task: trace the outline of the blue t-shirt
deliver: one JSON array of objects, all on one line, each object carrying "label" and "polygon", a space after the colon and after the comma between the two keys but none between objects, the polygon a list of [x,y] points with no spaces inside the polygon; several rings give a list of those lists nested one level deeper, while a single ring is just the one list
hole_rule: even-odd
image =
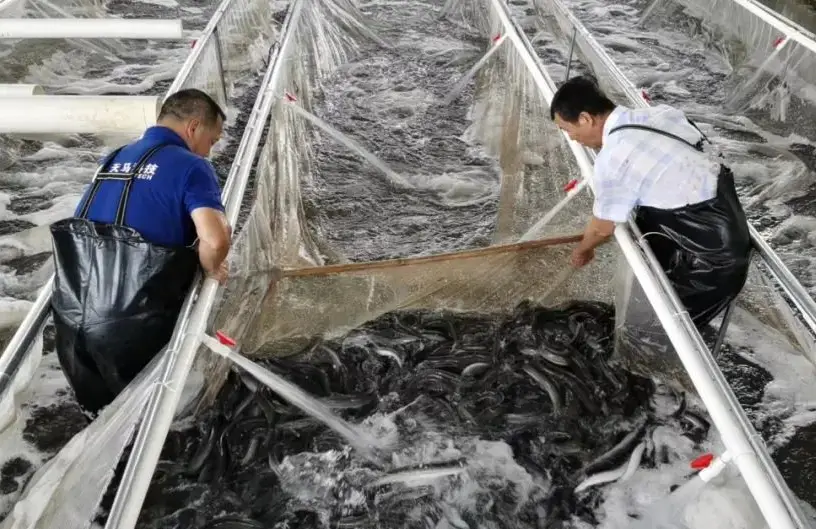
[{"label": "blue t-shirt", "polygon": [[[224,211],[221,199],[221,193],[213,167],[207,160],[191,152],[180,136],[170,129],[162,126],[155,126],[147,129],[139,140],[124,147],[108,165],[106,173],[130,172],[142,155],[151,148],[162,143],[166,145],[147,160],[139,174],[134,179],[126,208],[124,224],[136,230],[149,242],[160,245],[175,246],[189,245],[195,240],[196,234],[190,213],[198,207],[207,207]],[[94,222],[111,223],[115,221],[118,204],[125,185],[124,181],[114,180],[103,180],[86,216]],[[91,187],[85,191],[75,213],[78,217]]]}]

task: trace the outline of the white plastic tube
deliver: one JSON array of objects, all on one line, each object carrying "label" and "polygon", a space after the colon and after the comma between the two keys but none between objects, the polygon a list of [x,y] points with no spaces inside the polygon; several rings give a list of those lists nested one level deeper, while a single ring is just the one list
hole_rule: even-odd
[{"label": "white plastic tube", "polygon": [[66,134],[83,133],[105,135],[119,135],[140,134],[145,128],[155,124],[161,104],[161,98],[157,96],[74,96],[39,95],[24,97],[0,97],[0,134]]},{"label": "white plastic tube", "polygon": [[18,97],[23,96],[44,95],[45,93],[44,89],[39,85],[27,84],[0,84],[0,97]]},{"label": "white plastic tube", "polygon": [[700,351],[696,346],[686,326],[682,324],[682,318],[688,318],[688,313],[678,313],[672,308],[669,297],[660,287],[659,282],[647,265],[639,248],[625,226],[619,225],[615,230],[616,239],[627,260],[681,360],[723,441],[771,529],[798,529],[781,497],[751,446],[749,435],[741,426],[737,416],[742,411],[732,408],[716,380],[717,374],[710,372]]},{"label": "white plastic tube", "polygon": [[53,19],[37,18],[2,18],[0,22],[0,39],[146,39],[179,40],[183,34],[181,20],[145,19],[101,19],[57,18]]},{"label": "white plastic tube", "polygon": [[813,34],[760,4],[754,0],[732,0],[761,20],[783,33],[788,37],[812,52],[816,53],[816,42]]}]

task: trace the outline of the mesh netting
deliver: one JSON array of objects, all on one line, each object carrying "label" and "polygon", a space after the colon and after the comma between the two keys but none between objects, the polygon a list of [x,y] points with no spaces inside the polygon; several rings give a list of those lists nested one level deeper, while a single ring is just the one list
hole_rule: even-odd
[{"label": "mesh netting", "polygon": [[[570,268],[564,266],[578,236],[504,245],[498,245],[476,250],[417,258],[287,270],[282,279],[271,284],[262,303],[263,309],[245,330],[243,346],[259,355],[281,354],[286,351],[285,343],[301,349],[311,337],[341,334],[386,312],[410,309],[439,309],[501,314],[509,312],[522,300],[530,300],[547,307],[573,299],[595,299],[612,303],[612,292],[598,289],[586,281],[576,281]],[[597,263],[580,274],[599,274]]]},{"label": "mesh netting", "polygon": [[[643,375],[660,379],[680,389],[695,392],[694,387],[651,306],[628,264],[622,259],[617,271],[616,318],[616,357],[626,368]],[[575,38],[573,68],[594,76],[602,88],[615,102],[634,108],[648,105],[634,85],[625,77],[588,32],[558,0],[536,0],[536,8],[542,22],[560,42],[565,61],[574,34]],[[755,253],[746,284],[737,301],[737,306],[751,314],[765,327],[776,331],[792,352],[805,355],[816,362],[816,352],[811,334],[805,328],[778,291],[758,257]],[[708,13],[716,17],[731,15],[747,24],[748,19],[755,25],[743,27],[748,42],[759,42],[772,33],[756,29],[763,27],[759,18],[747,19],[745,11],[738,17],[736,8],[741,9],[736,3],[728,1],[729,11]],[[661,18],[655,13],[660,9],[666,9],[667,0],[660,0],[647,9],[648,20]],[[704,333],[712,346],[714,337]],[[734,82],[735,87],[747,85]],[[739,72],[735,71],[734,75],[741,78]],[[758,43],[752,50],[760,49]]]},{"label": "mesh netting", "polygon": [[112,403],[103,410],[94,422],[74,437],[59,452],[33,475],[19,501],[0,526],[4,529],[52,529],[88,527],[100,501],[112,478],[114,469],[142,416],[151,393],[150,388],[159,378],[162,366],[168,357],[163,350],[153,360]]},{"label": "mesh netting", "polygon": [[[413,258],[352,263],[328,243],[316,221],[306,219],[301,195],[303,187],[312,181],[315,131],[293,105],[310,111],[321,80],[352,53],[359,38],[372,38],[360,16],[349,4],[333,1],[318,5],[306,4],[315,15],[303,17],[295,32],[298,55],[316,62],[285,60],[279,83],[269,90],[280,98],[272,110],[270,130],[256,172],[257,196],[249,217],[231,253],[235,272],[228,285],[213,325],[239,340],[244,354],[255,357],[292,354],[315,339],[337,336],[387,312],[408,309],[507,312],[526,298],[549,307],[572,298],[613,302],[613,286],[605,274],[618,255],[614,246],[601,250],[595,263],[576,273],[568,265],[569,255],[590,211],[589,196],[578,196],[536,233],[537,241],[515,242],[565,196],[564,186],[580,173],[563,136],[549,120],[548,107],[513,45],[505,41],[477,73],[466,138],[495,157],[501,168],[501,182],[492,245],[478,249]],[[444,14],[484,37],[487,52],[501,24],[490,16],[489,2],[448,3]],[[206,404],[214,397],[229,367],[225,361],[211,360]]]},{"label": "mesh netting", "polygon": [[248,70],[255,71],[269,53],[269,45],[277,36],[278,28],[273,19],[275,11],[263,2],[233,2],[221,17],[211,38],[195,43],[201,48],[199,58],[189,75],[172,91],[189,88],[198,88],[213,96],[224,109],[233,100],[235,84]]},{"label": "mesh netting", "polygon": [[[511,41],[505,40],[478,76],[476,97],[472,112],[475,118],[469,134],[470,138],[481,144],[499,160],[502,171],[500,198],[494,238],[494,243],[514,241],[527,232],[536,221],[565,197],[564,188],[572,179],[580,178],[580,171],[562,134],[549,117],[549,105]],[[448,2],[445,10],[450,18],[472,25],[485,39],[502,34],[502,23],[494,16],[488,2]],[[539,237],[573,234],[582,230],[591,207],[590,196],[584,194],[577,197],[544,228],[535,234]]]},{"label": "mesh netting", "polygon": [[[788,20],[782,25],[772,24],[738,3],[730,0],[652,0],[644,10],[642,22],[650,27],[662,27],[685,31],[691,36],[702,40],[706,47],[720,53],[732,69],[725,107],[729,112],[743,114],[752,119],[778,123],[775,132],[794,131],[813,140],[816,136],[816,129],[812,125],[816,101],[816,91],[812,88],[816,82],[816,47],[811,33],[798,26],[793,29],[801,32],[802,39],[790,37],[780,28],[792,26]],[[774,19],[777,14],[766,12]]]}]

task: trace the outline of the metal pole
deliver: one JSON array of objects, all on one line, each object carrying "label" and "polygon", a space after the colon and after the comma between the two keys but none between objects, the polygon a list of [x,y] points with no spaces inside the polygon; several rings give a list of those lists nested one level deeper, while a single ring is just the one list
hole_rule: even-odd
[{"label": "metal pole", "polygon": [[722,347],[729,323],[730,319],[736,300],[732,300],[727,306],[723,315],[721,324],[714,344],[711,350],[711,355],[715,360],[718,358],[720,349]]},{"label": "metal pole", "polygon": [[759,253],[771,274],[776,280],[801,314],[803,319],[812,332],[816,335],[816,303],[788,268],[784,264],[779,256],[761,236],[754,227],[749,224],[749,231],[754,248]]},{"label": "metal pole", "polygon": [[217,69],[219,78],[221,82],[220,85],[224,102],[226,105],[228,94],[227,86],[224,71],[222,58],[221,41],[217,26],[213,31],[213,36],[214,40],[217,63],[218,68]]},{"label": "metal pole", "polygon": [[572,37],[570,45],[568,60],[566,67],[565,77],[564,78],[564,82],[568,81],[571,68],[572,61],[574,53],[574,48],[577,36],[577,28],[574,28]]},{"label": "metal pole", "polygon": [[[201,343],[219,285],[215,280],[207,279],[203,284],[177,351],[172,351],[164,368],[161,382],[155,386],[148,403],[146,417],[141,424],[105,529],[132,529],[136,523],[168,432],[172,424],[183,386]],[[254,123],[269,117],[281,76],[283,60],[294,40],[294,28],[303,10],[304,0],[293,0],[283,27],[288,29],[283,33],[282,42],[267,70],[261,92],[255,103],[249,122]],[[261,124],[243,135],[238,151],[240,155],[233,164],[224,192],[229,225],[235,225],[242,199],[264,129]]]}]

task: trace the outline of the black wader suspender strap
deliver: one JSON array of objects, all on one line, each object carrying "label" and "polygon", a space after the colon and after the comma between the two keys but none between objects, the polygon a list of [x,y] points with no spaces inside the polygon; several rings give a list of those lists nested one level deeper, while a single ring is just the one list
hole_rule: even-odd
[{"label": "black wader suspender strap", "polygon": [[114,224],[123,226],[127,203],[135,176],[139,174],[141,170],[150,157],[167,145],[162,143],[147,150],[135,164],[130,172],[117,173],[107,172],[110,164],[123,147],[118,148],[107,157],[95,175],[93,185],[83,206],[79,214],[79,218],[86,218],[91,205],[97,193],[102,182],[106,180],[120,180],[125,181],[125,185],[120,197]]},{"label": "black wader suspender strap", "polygon": [[613,127],[608,134],[624,129],[635,129],[648,131],[662,135],[679,141],[700,152],[703,152],[703,143],[707,141],[710,145],[712,143],[707,137],[691,120],[687,119],[688,122],[700,133],[702,137],[698,142],[694,144],[674,134],[658,129],[644,125],[634,124],[629,124]]}]

